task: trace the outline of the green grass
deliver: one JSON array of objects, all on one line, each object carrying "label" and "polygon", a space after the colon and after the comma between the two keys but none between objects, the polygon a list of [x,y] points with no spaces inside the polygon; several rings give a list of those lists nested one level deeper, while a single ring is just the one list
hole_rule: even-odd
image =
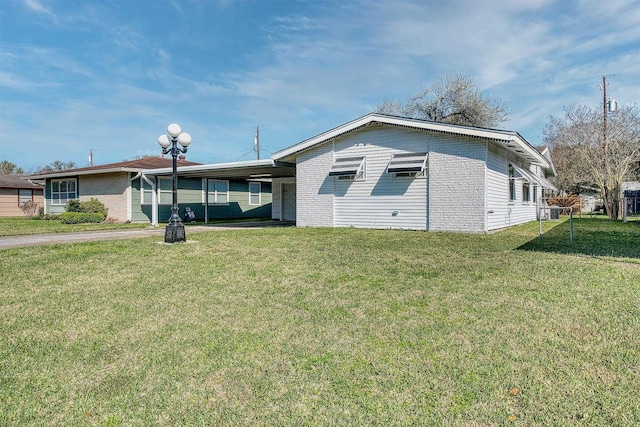
[{"label": "green grass", "polygon": [[193,233],[188,244],[161,245],[153,238],[2,250],[0,289],[0,425],[485,425],[640,425],[640,226],[585,219],[575,222],[576,241],[570,250],[565,221],[544,224],[545,237],[539,241],[537,222],[487,236],[381,230],[287,228]]},{"label": "green grass", "polygon": [[2,217],[0,220],[0,236],[10,236],[55,233],[69,233],[87,231],[92,231],[142,228],[149,227],[149,223],[109,223],[87,224],[62,224],[60,220],[43,220],[20,217]]},{"label": "green grass", "polygon": [[[59,220],[43,220],[20,217],[0,217],[0,237],[5,236],[31,235],[36,234],[61,233],[69,233],[89,231],[120,230],[146,228],[151,225],[148,223],[109,223],[87,224],[64,224]],[[271,218],[251,218],[249,219],[232,219],[210,220],[207,224],[234,223],[269,221]],[[206,225],[203,221],[185,223],[186,227],[201,225]]]}]

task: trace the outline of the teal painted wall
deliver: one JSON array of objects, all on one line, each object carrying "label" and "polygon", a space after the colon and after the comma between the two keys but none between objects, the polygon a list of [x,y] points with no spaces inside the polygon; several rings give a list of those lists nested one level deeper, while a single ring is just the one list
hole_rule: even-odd
[{"label": "teal painted wall", "polygon": [[[209,220],[220,219],[271,218],[272,190],[271,182],[261,182],[261,205],[250,205],[249,182],[241,181],[229,181],[229,192],[228,203],[222,204],[215,204],[210,202],[208,212]],[[178,180],[178,201],[181,217],[184,218],[185,208],[188,207],[195,213],[197,221],[204,221],[205,210],[203,198],[203,179],[191,179],[183,178]],[[150,194],[146,194],[147,199],[145,204],[141,204],[140,179],[132,181],[131,195],[132,217],[133,222],[150,222],[152,215],[152,207],[150,203]],[[171,180],[160,179],[160,186],[161,191],[158,218],[159,223],[166,223],[171,215]],[[145,188],[149,188],[145,182]]]},{"label": "teal painted wall", "polygon": [[57,178],[53,180],[51,179],[45,179],[45,186],[44,195],[46,207],[45,208],[45,212],[49,214],[58,214],[64,212],[66,208],[66,202],[59,204],[54,204],[51,198],[52,192],[52,181],[69,180],[75,180],[75,186],[76,184],[75,193],[75,199],[79,199],[79,180],[77,176],[72,176],[74,177]]}]

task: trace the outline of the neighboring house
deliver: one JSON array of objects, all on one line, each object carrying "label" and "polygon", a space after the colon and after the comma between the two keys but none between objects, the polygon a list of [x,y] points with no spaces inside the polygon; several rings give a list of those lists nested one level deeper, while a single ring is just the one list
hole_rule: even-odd
[{"label": "neighboring house", "polygon": [[[178,167],[179,176],[178,183],[192,183],[190,192],[183,191],[177,195],[182,214],[186,206],[195,212],[197,218],[206,219],[259,218],[270,218],[279,208],[272,205],[272,193],[279,190],[272,185],[272,178],[295,177],[295,165],[288,165],[268,159],[262,160]],[[141,181],[143,186],[142,203],[147,210],[152,224],[156,225],[169,216],[170,211],[161,209],[171,195],[162,191],[162,186],[167,187],[171,182],[172,168],[142,170]]]},{"label": "neighboring house", "polygon": [[39,207],[44,206],[43,185],[30,181],[25,175],[5,174],[0,174],[0,216],[4,217],[15,216],[23,216],[25,215],[21,208],[24,202],[31,201],[37,203]]},{"label": "neighboring house", "polygon": [[555,188],[546,178],[556,173],[547,149],[537,150],[516,132],[458,126],[373,113],[365,116],[275,153],[272,161],[295,164],[296,178],[273,178],[273,217],[279,219],[294,215],[298,226],[317,226],[410,229],[434,231],[487,232],[530,221],[536,219],[543,191]]},{"label": "neighboring house", "polygon": [[[75,169],[37,174],[31,177],[46,180],[45,199],[45,213],[59,213],[64,212],[68,199],[77,199],[84,201],[95,198],[101,201],[108,210],[108,218],[115,221],[148,222],[155,224],[167,221],[171,214],[172,198],[172,158],[149,157],[136,160]],[[178,200],[182,216],[188,206],[196,215],[196,220],[219,218],[226,219],[271,217],[271,182],[248,182],[242,175],[209,180],[203,176],[182,177],[178,178]],[[199,163],[178,160],[179,169],[199,166]],[[142,171],[155,171],[155,175],[145,176]],[[204,204],[208,197],[209,205]],[[205,191],[208,185],[209,191]]]},{"label": "neighboring house", "polygon": [[620,197],[619,195],[620,205],[620,211],[623,215],[628,214],[640,214],[640,181],[626,181],[621,184]]}]

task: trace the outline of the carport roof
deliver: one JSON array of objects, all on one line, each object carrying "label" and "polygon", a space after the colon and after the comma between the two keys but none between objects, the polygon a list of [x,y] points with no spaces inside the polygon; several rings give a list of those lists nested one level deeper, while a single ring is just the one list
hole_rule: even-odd
[{"label": "carport roof", "polygon": [[[259,160],[212,164],[207,164],[178,167],[178,176],[182,177],[203,178],[238,179],[264,179],[286,177],[295,177],[295,164],[276,161],[272,159]],[[147,176],[166,176],[172,174],[172,168],[163,168],[159,169],[153,169],[143,170],[142,173]]]}]

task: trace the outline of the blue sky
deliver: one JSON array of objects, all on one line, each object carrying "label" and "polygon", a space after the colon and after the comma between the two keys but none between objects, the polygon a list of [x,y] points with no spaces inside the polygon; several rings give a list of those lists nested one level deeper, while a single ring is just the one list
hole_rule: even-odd
[{"label": "blue sky", "polygon": [[158,153],[157,137],[174,121],[193,136],[187,159],[204,163],[256,159],[251,151],[256,125],[260,126],[262,157],[375,110],[381,100],[404,100],[435,79],[457,72],[468,74],[485,94],[503,99],[510,111],[510,120],[501,127],[518,132],[534,145],[540,145],[548,115],[561,115],[565,104],[601,105],[602,94],[598,87],[604,74],[609,78],[608,94],[617,100],[619,107],[640,101],[640,1],[611,0],[605,1],[463,1],[345,0],[341,1],[193,0],[93,0],[0,0],[0,160],[8,160],[29,171],[57,160],[87,166],[90,149],[97,165]]}]

